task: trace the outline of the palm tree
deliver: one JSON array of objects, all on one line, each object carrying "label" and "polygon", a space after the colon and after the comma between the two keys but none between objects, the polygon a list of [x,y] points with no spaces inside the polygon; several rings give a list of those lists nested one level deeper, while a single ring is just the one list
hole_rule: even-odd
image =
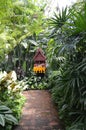
[{"label": "palm tree", "polygon": [[[55,87],[53,89],[53,97],[58,104],[59,109],[60,113],[60,117],[64,119],[64,120],[68,118],[67,122],[70,124],[66,124],[70,127],[67,127],[67,130],[72,130],[80,128],[80,130],[85,129],[86,129],[85,120],[86,122],[86,115],[85,117],[86,111],[86,104],[85,106],[86,98],[86,56],[86,25],[85,27],[86,21],[86,2],[81,2],[80,4],[76,4],[69,10],[70,12],[68,18],[64,24],[65,25],[60,26],[61,31],[60,32],[61,35],[60,40],[62,42],[57,42],[57,43],[54,47],[53,45],[54,50],[59,43],[61,46],[59,46],[59,51],[55,53],[57,53],[64,56],[66,60],[62,66],[60,68],[60,73],[55,76],[54,79],[54,85]],[[53,37],[56,41],[58,38],[59,33],[58,22],[57,23],[57,27],[56,24],[56,19],[55,21],[54,19],[55,23],[52,24],[53,26],[57,31]],[[73,118],[73,120],[68,120]],[[78,10],[75,9],[79,8],[78,9]]]}]

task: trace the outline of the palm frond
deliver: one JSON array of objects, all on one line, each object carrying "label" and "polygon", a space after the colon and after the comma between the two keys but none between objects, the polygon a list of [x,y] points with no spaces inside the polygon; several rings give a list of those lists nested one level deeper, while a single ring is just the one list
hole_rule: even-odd
[{"label": "palm frond", "polygon": [[54,13],[54,16],[49,20],[49,24],[54,28],[57,29],[63,26],[66,21],[67,21],[68,17],[68,11],[67,6],[64,10],[63,8],[61,12],[60,9],[58,13]]}]

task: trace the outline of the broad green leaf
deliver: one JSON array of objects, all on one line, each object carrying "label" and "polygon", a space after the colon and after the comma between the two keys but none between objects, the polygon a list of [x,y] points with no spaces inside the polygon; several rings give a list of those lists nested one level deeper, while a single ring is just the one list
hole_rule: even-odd
[{"label": "broad green leaf", "polygon": [[4,115],[0,114],[0,125],[5,126],[5,122]]},{"label": "broad green leaf", "polygon": [[4,111],[2,112],[7,111],[9,111],[11,113],[13,112],[10,110],[11,109],[6,106],[2,105],[0,107],[0,111]]},{"label": "broad green leaf", "polygon": [[9,114],[5,114],[5,119],[12,122],[17,125],[18,124],[18,120],[13,116]]}]

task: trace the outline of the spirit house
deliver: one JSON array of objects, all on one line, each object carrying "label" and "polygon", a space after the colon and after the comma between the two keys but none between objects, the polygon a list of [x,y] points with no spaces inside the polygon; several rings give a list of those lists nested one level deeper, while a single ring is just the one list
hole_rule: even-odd
[{"label": "spirit house", "polygon": [[[44,74],[46,69],[46,57],[45,57],[41,48],[39,48],[36,52],[36,53],[33,59],[34,61],[34,65],[33,70],[36,74]],[[41,76],[42,75],[40,75],[40,76]]]}]

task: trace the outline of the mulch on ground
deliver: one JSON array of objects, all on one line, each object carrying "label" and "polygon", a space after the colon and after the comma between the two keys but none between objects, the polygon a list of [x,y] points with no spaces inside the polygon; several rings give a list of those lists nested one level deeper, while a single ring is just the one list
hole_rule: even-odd
[{"label": "mulch on ground", "polygon": [[51,94],[46,90],[28,90],[30,91],[25,91],[24,94],[26,98],[26,102],[22,111],[22,116],[18,126],[13,130],[64,130],[61,127],[59,119],[57,110],[55,106],[52,101],[51,96]]}]

